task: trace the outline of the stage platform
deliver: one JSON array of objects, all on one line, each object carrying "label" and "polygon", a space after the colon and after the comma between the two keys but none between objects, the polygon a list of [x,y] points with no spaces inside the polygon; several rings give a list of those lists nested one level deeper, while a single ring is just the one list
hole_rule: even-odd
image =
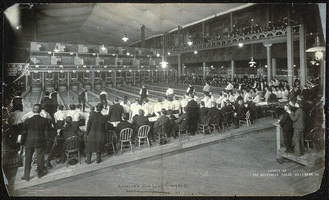
[{"label": "stage platform", "polygon": [[96,164],[95,159],[96,155],[94,154],[92,158],[92,163],[88,165],[84,162],[86,158],[82,157],[81,164],[70,165],[66,168],[66,164],[57,164],[56,161],[52,161],[53,168],[49,170],[47,175],[39,179],[37,177],[36,168],[35,164],[32,168],[30,176],[32,180],[28,181],[20,180],[23,175],[24,167],[19,167],[17,171],[14,183],[14,190],[21,190],[25,188],[40,186],[47,187],[55,182],[59,182],[66,179],[71,178],[87,177],[96,174],[105,172],[111,168],[126,164],[132,164],[141,160],[149,158],[160,158],[165,155],[178,153],[195,149],[219,142],[228,138],[236,137],[257,131],[273,128],[273,123],[277,119],[267,118],[262,118],[257,120],[257,122],[249,127],[243,126],[238,129],[225,129],[225,133],[220,133],[203,136],[201,133],[194,136],[190,136],[189,140],[183,136],[182,140],[176,139],[171,139],[168,144],[160,145],[157,143],[153,143],[152,147],[144,146],[139,150],[138,148],[134,148],[134,153],[129,149],[124,150],[122,156],[120,150],[115,156],[114,154],[108,155],[104,155],[100,164]]}]

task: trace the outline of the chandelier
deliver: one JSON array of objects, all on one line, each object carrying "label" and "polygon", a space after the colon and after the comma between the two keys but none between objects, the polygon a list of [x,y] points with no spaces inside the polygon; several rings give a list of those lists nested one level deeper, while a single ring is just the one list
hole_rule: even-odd
[{"label": "chandelier", "polygon": [[122,39],[124,42],[128,41],[129,39],[125,33],[124,36]]}]

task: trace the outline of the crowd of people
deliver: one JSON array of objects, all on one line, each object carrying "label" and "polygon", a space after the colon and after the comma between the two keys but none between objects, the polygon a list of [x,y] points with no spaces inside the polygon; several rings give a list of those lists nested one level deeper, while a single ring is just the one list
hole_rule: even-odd
[{"label": "crowd of people", "polygon": [[[55,155],[59,155],[56,161],[60,163],[66,161],[65,148],[65,141],[74,135],[78,141],[81,154],[86,156],[86,163],[91,164],[92,153],[96,152],[96,163],[101,162],[101,154],[105,151],[104,146],[109,131],[115,132],[115,138],[120,139],[120,132],[126,128],[133,128],[133,133],[130,139],[134,144],[140,127],[146,125],[152,126],[148,136],[151,145],[156,141],[158,134],[165,133],[166,137],[177,138],[179,127],[185,127],[190,135],[198,133],[197,127],[198,123],[203,123],[204,117],[209,117],[209,124],[218,124],[221,129],[223,123],[232,123],[235,128],[239,128],[239,120],[244,120],[249,111],[251,124],[258,117],[256,113],[262,113],[257,106],[260,102],[278,102],[279,98],[289,103],[284,107],[283,117],[280,121],[283,130],[287,152],[293,152],[297,155],[303,155],[303,136],[305,131],[306,115],[309,111],[307,104],[309,99],[315,98],[316,92],[316,86],[310,83],[301,90],[296,86],[291,88],[287,85],[282,85],[275,80],[273,84],[262,86],[255,81],[253,85],[257,87],[242,88],[233,92],[234,85],[229,81],[226,88],[218,94],[214,95],[211,91],[211,86],[207,83],[203,89],[204,97],[198,97],[192,84],[190,84],[183,99],[175,96],[174,89],[169,87],[164,98],[159,98],[157,102],[153,102],[148,99],[148,89],[143,86],[140,92],[141,98],[136,98],[132,103],[126,95],[122,102],[116,97],[111,105],[107,105],[107,93],[104,91],[100,93],[100,102],[87,113],[84,109],[86,89],[79,100],[82,104],[69,104],[69,110],[65,110],[63,105],[59,105],[56,92],[50,93],[46,92],[40,104],[35,104],[30,112],[23,114],[24,99],[16,96],[13,101],[13,111],[11,112],[12,124],[15,129],[16,136],[21,135],[20,143],[25,147],[25,170],[22,179],[29,180],[33,152],[35,148],[37,153],[38,177],[45,175],[48,168],[52,168],[51,161]],[[51,152],[45,165],[43,159],[45,143],[43,141],[47,138],[56,139],[58,145],[57,152]]]},{"label": "crowd of people", "polygon": [[[263,27],[259,25],[260,24],[254,22],[253,25],[248,25],[241,27],[237,27],[233,24],[233,31],[229,32],[223,33],[223,35],[218,34],[214,37],[209,37],[205,36],[204,38],[194,41],[192,45],[189,45],[187,42],[183,44],[183,47],[186,48],[193,45],[198,45],[210,42],[221,41],[219,40],[231,38],[248,35],[250,34],[261,33],[267,31],[282,29],[286,28],[287,26],[287,17],[285,17],[281,19],[278,19],[276,23],[272,23],[272,21],[269,21],[267,27]],[[179,46],[171,45],[172,50],[173,49],[177,49],[178,47]],[[295,30],[293,31],[297,31],[299,30]]]}]

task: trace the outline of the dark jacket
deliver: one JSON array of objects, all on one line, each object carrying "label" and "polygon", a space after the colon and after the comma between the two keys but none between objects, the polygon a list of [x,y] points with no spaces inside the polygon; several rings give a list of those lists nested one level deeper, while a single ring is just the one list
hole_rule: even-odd
[{"label": "dark jacket", "polygon": [[170,123],[170,119],[165,115],[161,115],[157,120],[154,125],[154,129],[155,133],[160,133],[165,132],[167,134],[171,133],[170,132],[170,128],[171,124]]},{"label": "dark jacket", "polygon": [[123,129],[128,128],[133,128],[133,126],[130,122],[126,121],[122,121],[117,125],[116,130],[118,138],[120,137],[120,133]]},{"label": "dark jacket", "polygon": [[197,122],[201,123],[204,118],[204,117],[208,115],[209,109],[205,107],[203,107],[199,109],[199,121]]},{"label": "dark jacket", "polygon": [[236,118],[239,119],[245,119],[246,117],[247,108],[242,104],[243,105],[239,105],[237,109],[237,113]]},{"label": "dark jacket", "polygon": [[137,135],[138,133],[138,129],[143,125],[149,125],[149,121],[147,117],[139,115],[138,115],[136,116],[135,116],[132,123],[134,131],[134,135]]},{"label": "dark jacket", "polygon": [[44,106],[45,106],[45,111],[49,113],[50,115],[54,114],[53,104],[53,100],[48,97],[44,97],[41,101],[41,105]]},{"label": "dark jacket", "polygon": [[275,94],[271,93],[268,99],[268,102],[278,102],[278,100]]},{"label": "dark jacket", "polygon": [[119,104],[115,104],[111,106],[110,107],[108,114],[108,121],[113,122],[117,121],[121,121],[121,119],[123,111],[123,106],[122,106]]},{"label": "dark jacket", "polygon": [[305,128],[305,122],[306,114],[302,108],[298,108],[295,113],[291,113],[289,116],[293,122],[293,128],[295,129],[304,130]]},{"label": "dark jacket", "polygon": [[26,146],[27,147],[40,147],[44,145],[45,143],[45,138],[48,137],[48,120],[44,118],[39,115],[34,115],[34,116],[28,119],[23,123],[22,134],[22,144]]},{"label": "dark jacket", "polygon": [[219,124],[221,119],[221,112],[218,108],[214,107],[210,107],[212,108],[209,108],[208,116],[212,117],[210,119],[210,124]]},{"label": "dark jacket", "polygon": [[284,112],[283,115],[282,119],[279,122],[279,123],[283,130],[283,132],[291,132],[293,129],[293,122],[290,118],[288,113],[286,112]]},{"label": "dark jacket", "polygon": [[79,129],[78,127],[71,124],[66,124],[62,129],[62,135],[64,139],[65,140],[66,140],[70,137],[74,136],[78,136],[78,129]]},{"label": "dark jacket", "polygon": [[197,120],[198,118],[198,107],[197,102],[193,99],[189,101],[186,107],[186,112],[188,115],[188,120],[190,119]]},{"label": "dark jacket", "polygon": [[86,133],[87,137],[87,143],[85,151],[88,152],[102,152],[103,150],[104,143],[106,138],[107,128],[107,121],[105,116],[104,116],[99,112],[95,112],[89,119],[87,125]]}]

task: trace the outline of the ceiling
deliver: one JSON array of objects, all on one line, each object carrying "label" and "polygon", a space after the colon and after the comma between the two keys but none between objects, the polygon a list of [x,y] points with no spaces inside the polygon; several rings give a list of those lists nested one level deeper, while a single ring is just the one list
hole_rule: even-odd
[{"label": "ceiling", "polygon": [[[54,42],[82,44],[102,44],[114,46],[123,46],[132,44],[139,41],[141,37],[141,24],[145,25],[145,39],[162,33],[171,31],[175,29],[179,26],[183,27],[200,20],[217,15],[220,15],[252,5],[247,3],[220,3],[212,4],[208,3],[198,4],[155,4],[109,3],[69,3],[65,4],[34,4],[20,6],[22,28],[18,34],[21,41]],[[125,33],[129,38],[128,42],[124,43],[121,39]]]}]

